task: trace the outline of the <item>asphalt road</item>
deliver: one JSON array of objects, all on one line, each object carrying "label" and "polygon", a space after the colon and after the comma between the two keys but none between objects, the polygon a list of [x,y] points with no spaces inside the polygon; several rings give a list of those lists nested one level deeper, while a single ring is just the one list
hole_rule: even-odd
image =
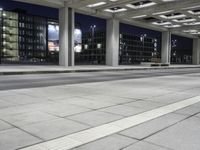
[{"label": "asphalt road", "polygon": [[153,70],[138,70],[130,71],[104,72],[100,72],[70,73],[50,74],[44,74],[24,75],[16,75],[0,76],[0,90],[18,89],[25,88],[43,87],[50,86],[60,85],[71,84],[84,83],[95,82],[110,81],[119,80],[143,78],[147,78],[159,76],[183,75],[187,74],[191,74],[200,73],[200,69],[196,68],[192,69],[173,69]]}]

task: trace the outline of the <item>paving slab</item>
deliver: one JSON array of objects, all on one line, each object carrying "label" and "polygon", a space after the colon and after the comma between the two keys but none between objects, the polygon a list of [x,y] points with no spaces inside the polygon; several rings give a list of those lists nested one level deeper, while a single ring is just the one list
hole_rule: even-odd
[{"label": "paving slab", "polygon": [[58,87],[54,86],[56,87],[46,87],[42,90],[39,88],[37,88],[27,92],[25,92],[25,94],[36,97],[50,100],[68,99],[69,99],[74,96],[69,90],[70,89],[66,89],[66,90],[62,88]]},{"label": "paving slab", "polygon": [[1,99],[11,103],[18,104],[24,104],[37,103],[42,101],[46,99],[42,98],[39,98],[26,95],[22,94],[14,94],[16,95],[12,95],[2,96]]},{"label": "paving slab", "polygon": [[125,106],[134,107],[142,108],[146,110],[149,110],[157,108],[165,105],[165,104],[157,102],[149,101],[140,100],[140,101],[133,102],[125,104],[124,103]]},{"label": "paving slab", "polygon": [[129,129],[122,132],[120,134],[137,139],[141,140],[142,139],[146,138],[151,135],[157,133],[157,132],[162,130],[170,126],[171,125],[176,123],[186,118],[186,116],[175,114],[170,114],[166,115],[144,123]]},{"label": "paving slab", "polygon": [[57,119],[55,120],[46,121],[29,125],[21,126],[20,127],[20,128],[38,137],[39,137],[44,140],[49,140],[53,139],[66,135],[83,130],[88,128],[89,126],[75,122],[70,120],[64,119]]},{"label": "paving slab", "polygon": [[0,131],[2,131],[8,129],[13,128],[13,126],[1,120],[0,121]]},{"label": "paving slab", "polygon": [[17,126],[21,126],[25,125],[32,124],[45,121],[50,120],[60,119],[58,117],[45,113],[37,111],[35,112],[25,113],[19,114],[8,116],[2,117],[2,119],[9,123],[14,125]]},{"label": "paving slab", "polygon": [[111,114],[109,113],[98,111],[92,111],[90,112],[83,113],[76,115],[75,115],[68,117],[67,118],[81,122],[92,126],[97,126],[107,123],[117,120],[124,118],[123,117],[123,116]]},{"label": "paving slab", "polygon": [[[135,100],[142,99],[146,99],[150,97],[153,97],[158,96],[158,93],[154,93],[153,90],[148,89],[150,88],[141,88],[139,89],[135,88],[131,89],[133,88],[128,88],[126,92],[115,92],[111,93],[110,91],[107,91],[107,93],[105,93],[106,95],[115,96],[121,97],[129,99],[137,99]],[[122,88],[121,86],[120,89]]]},{"label": "paving slab", "polygon": [[[113,96],[105,95],[104,91],[100,94],[94,94],[96,95],[92,94],[84,96],[80,96],[89,100],[90,100],[102,102],[112,103],[116,104],[120,104],[129,102],[133,101],[137,101],[137,99],[132,99],[126,98],[115,96]],[[109,90],[108,88],[109,92],[111,92],[110,87]],[[104,89],[107,87],[104,87],[106,86],[102,87]],[[115,89],[114,91],[116,93],[117,93]],[[118,91],[121,92],[123,91]]]},{"label": "paving slab", "polygon": [[19,114],[24,113],[30,113],[31,111],[35,111],[33,106],[32,108],[31,106],[31,108],[26,105],[22,105],[18,106],[15,106],[6,108],[0,109],[0,118],[7,116]]},{"label": "paving slab", "polygon": [[141,113],[147,110],[141,108],[135,107],[129,107],[125,105],[116,105],[118,106],[107,107],[109,108],[99,109],[99,111],[101,111],[106,112],[118,115],[126,116],[130,116]]},{"label": "paving slab", "polygon": [[126,148],[122,149],[123,150],[173,150],[171,149],[165,148],[157,145],[141,141],[139,142],[138,142],[134,144],[133,144],[130,146]]},{"label": "paving slab", "polygon": [[150,98],[144,99],[147,100],[157,102],[167,104],[169,104],[184,100],[192,97],[197,96],[197,94],[191,93],[183,93],[175,92],[177,93],[173,93],[161,96]]},{"label": "paving slab", "polygon": [[181,109],[179,110],[174,112],[174,113],[184,115],[189,116],[193,115],[197,113],[200,113],[200,109],[192,106],[190,106],[183,109]]},{"label": "paving slab", "polygon": [[29,146],[40,142],[43,141],[27,133],[15,128],[6,130],[0,132],[0,149],[3,150],[15,150],[22,147]]},{"label": "paving slab", "polygon": [[74,98],[69,99],[71,100],[63,100],[58,102],[61,104],[69,104],[76,105],[78,106],[87,108],[92,109],[98,109],[108,107],[115,105],[116,105],[116,104],[109,102],[102,101],[92,100],[87,99],[78,97]]},{"label": "paving slab", "polygon": [[59,103],[56,103],[52,104],[48,106],[45,107],[45,105],[41,110],[41,111],[54,115],[59,117],[63,117],[70,116],[72,115],[81,113],[90,111],[92,109],[90,109],[83,107],[73,105],[67,104],[63,105],[65,104]]},{"label": "paving slab", "polygon": [[12,107],[10,106],[14,106],[17,105],[3,100],[0,100],[0,109],[5,108]]},{"label": "paving slab", "polygon": [[200,103],[195,103],[197,104],[193,105],[192,106],[200,109]]},{"label": "paving slab", "polygon": [[200,118],[200,113],[199,113],[195,116],[198,117]]},{"label": "paving slab", "polygon": [[116,135],[109,136],[105,138],[99,140],[82,146],[77,148],[72,149],[74,150],[119,150],[123,148],[128,146],[129,145],[134,143],[138,141],[135,140],[130,138],[115,134]]},{"label": "paving slab", "polygon": [[199,150],[200,148],[199,140],[200,138],[200,119],[195,117],[192,117],[182,122],[163,131],[159,133],[152,136],[145,140],[146,141],[160,145],[165,146],[163,147],[168,147],[175,150]]}]

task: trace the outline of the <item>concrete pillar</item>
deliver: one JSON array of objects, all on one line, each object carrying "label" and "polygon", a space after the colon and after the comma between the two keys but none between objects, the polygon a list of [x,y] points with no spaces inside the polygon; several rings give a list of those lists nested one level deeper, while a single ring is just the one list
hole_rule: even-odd
[{"label": "concrete pillar", "polygon": [[193,64],[195,65],[199,65],[200,63],[200,39],[193,39]]},{"label": "concrete pillar", "polygon": [[171,54],[171,33],[168,31],[164,32],[162,34],[162,42],[161,57],[161,63],[166,63],[170,64]]},{"label": "concrete pillar", "polygon": [[73,66],[74,64],[74,10],[70,8],[66,7],[64,7],[59,9],[59,28],[60,26],[59,39],[60,48],[59,55],[59,65],[62,66],[68,67],[69,66]]},{"label": "concrete pillar", "polygon": [[74,43],[74,38],[75,22],[75,16],[74,9],[70,8],[69,9],[69,20],[68,18],[69,26],[69,30],[68,28],[69,32],[69,66],[74,66],[75,62],[75,58]]},{"label": "concrete pillar", "polygon": [[106,44],[106,65],[113,66],[118,66],[119,62],[119,20],[112,19],[108,19],[110,20],[107,20],[107,27]]}]

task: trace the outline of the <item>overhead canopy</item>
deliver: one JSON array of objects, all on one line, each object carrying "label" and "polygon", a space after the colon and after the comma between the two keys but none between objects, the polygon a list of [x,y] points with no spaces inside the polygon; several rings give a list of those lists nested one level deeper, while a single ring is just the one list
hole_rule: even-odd
[{"label": "overhead canopy", "polygon": [[200,0],[27,0],[14,0],[17,1],[29,3],[41,5],[50,7],[59,8],[66,6],[73,8],[78,12],[81,12],[90,15],[105,18],[114,18],[118,19],[123,22],[148,28],[160,31],[165,31],[169,30],[176,34],[189,37],[198,37],[200,34]]}]

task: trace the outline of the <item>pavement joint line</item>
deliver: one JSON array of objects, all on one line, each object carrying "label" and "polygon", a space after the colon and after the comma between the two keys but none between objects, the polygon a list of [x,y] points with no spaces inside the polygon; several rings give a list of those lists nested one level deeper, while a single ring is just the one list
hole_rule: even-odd
[{"label": "pavement joint line", "polygon": [[136,115],[135,115],[106,124],[102,125],[92,128],[84,130],[79,132],[64,136],[64,137],[53,140],[48,141],[24,148],[19,149],[22,150],[67,150],[72,149],[91,142],[95,141],[113,134],[117,133],[135,126],[168,114],[183,108],[190,106],[199,102],[200,102],[200,96],[196,96],[196,97],[191,98],[162,107],[155,109]]},{"label": "pavement joint line", "polygon": [[147,141],[142,141],[156,146],[163,148],[167,150],[176,150],[165,146],[154,143]]},{"label": "pavement joint line", "polygon": [[7,129],[2,131],[4,131],[12,129],[17,129],[21,131],[34,137],[41,141],[45,141],[43,139],[25,130],[7,121],[2,119],[0,119],[2,121],[12,126],[14,128],[11,128]]}]

